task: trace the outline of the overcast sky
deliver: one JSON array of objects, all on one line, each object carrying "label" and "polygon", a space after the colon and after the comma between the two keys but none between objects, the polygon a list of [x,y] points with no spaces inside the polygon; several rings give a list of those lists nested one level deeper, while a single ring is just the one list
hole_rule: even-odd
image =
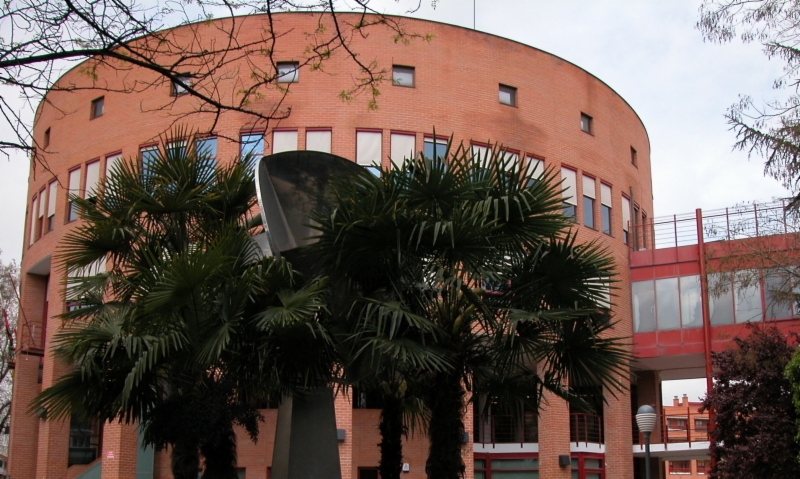
[{"label": "overcast sky", "polygon": [[[476,0],[475,26],[479,30],[516,40],[552,53],[574,63],[600,78],[625,98],[642,119],[650,136],[655,208],[654,217],[690,212],[697,208],[714,209],[754,200],[764,201],[788,194],[775,180],[764,178],[761,157],[748,160],[746,154],[732,151],[734,138],[722,115],[741,93],[752,95],[757,101],[774,99],[778,94],[771,88],[772,80],[781,73],[781,61],[767,61],[758,45],[729,44],[720,46],[704,42],[695,27],[700,0],[628,1]],[[16,155],[8,161],[0,159],[0,193],[4,202],[0,214],[0,248],[4,262],[21,259],[28,172],[28,160]],[[473,5],[471,0],[438,0],[435,10],[428,0],[421,0],[421,7],[413,16],[473,28]],[[372,5],[389,13],[403,13],[416,2],[408,0],[373,0]]]}]

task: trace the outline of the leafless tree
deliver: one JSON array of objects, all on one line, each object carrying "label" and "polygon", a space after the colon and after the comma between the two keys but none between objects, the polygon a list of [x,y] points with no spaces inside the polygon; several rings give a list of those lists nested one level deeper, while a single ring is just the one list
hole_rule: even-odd
[{"label": "leafless tree", "polygon": [[3,319],[2,332],[0,336],[0,448],[5,449],[8,443],[8,437],[7,428],[9,424],[12,386],[12,380],[10,364],[13,360],[14,351],[13,332],[16,327],[19,306],[18,301],[19,270],[17,264],[13,261],[5,265],[1,260],[2,251],[0,251],[0,315]]},{"label": "leafless tree", "polygon": [[[388,29],[396,41],[408,42],[426,36],[405,30],[400,19],[379,14],[369,5],[370,0],[352,0],[343,5],[337,0],[171,0],[157,2],[146,0],[10,0],[0,5],[0,85],[6,86],[0,92],[0,131],[4,127],[14,132],[0,139],[0,151],[24,150],[34,154],[47,148],[32,136],[33,113],[48,91],[71,91],[89,89],[127,92],[142,91],[167,85],[196,100],[192,111],[176,114],[176,122],[192,114],[212,115],[214,125],[224,111],[245,113],[255,121],[267,122],[291,114],[281,101],[271,103],[268,109],[258,101],[271,91],[287,92],[287,85],[277,82],[279,73],[274,55],[284,35],[274,22],[274,13],[289,11],[313,12],[320,17],[319,28],[306,34],[305,54],[297,67],[323,70],[328,59],[335,55],[345,55],[356,66],[351,86],[338,93],[344,102],[364,94],[367,108],[376,108],[380,84],[386,79],[387,69],[353,50],[352,40],[375,29]],[[109,68],[118,71],[144,69],[152,72],[151,80],[109,83],[97,73]],[[242,40],[239,33],[249,14],[262,14],[265,18],[259,37]],[[87,59],[79,67],[87,81],[79,85],[57,80],[62,73]],[[233,88],[220,88],[220,83],[245,76],[248,82]],[[356,6],[360,15],[343,17],[340,9]],[[155,107],[169,111],[176,95]],[[407,0],[412,13],[419,6],[419,0]]]},{"label": "leafless tree", "polygon": [[800,207],[800,0],[704,0],[700,10],[700,18],[696,26],[708,41],[726,43],[738,38],[746,43],[755,42],[762,44],[764,52],[769,58],[777,58],[784,61],[784,73],[774,80],[773,88],[784,91],[785,98],[758,105],[750,96],[742,95],[737,103],[729,107],[726,118],[738,137],[734,148],[761,155],[765,158],[765,174],[778,180],[795,195],[791,207]]},{"label": "leafless tree", "polygon": [[800,310],[800,238],[800,213],[795,209],[789,207],[790,200],[779,200],[769,203],[743,203],[703,218],[704,238],[707,244],[707,263],[709,267],[709,292],[716,297],[729,293],[732,284],[741,291],[763,284],[766,302],[767,313],[771,318],[782,317],[791,310],[790,304],[795,303],[795,310]]}]

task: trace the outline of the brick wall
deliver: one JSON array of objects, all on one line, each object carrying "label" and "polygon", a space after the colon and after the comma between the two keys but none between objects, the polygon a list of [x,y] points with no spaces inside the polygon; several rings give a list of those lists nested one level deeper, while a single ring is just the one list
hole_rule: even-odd
[{"label": "brick wall", "polygon": [[[405,18],[402,22],[411,31],[433,35],[432,42],[395,43],[389,30],[375,30],[365,40],[356,35],[351,45],[363,61],[375,59],[379,68],[391,69],[392,64],[415,66],[415,88],[395,87],[389,80],[380,85],[379,109],[368,111],[365,96],[344,104],[337,93],[350,87],[359,67],[336,51],[323,72],[301,69],[299,82],[291,85],[283,105],[292,107],[289,118],[258,126],[241,113],[224,113],[216,123],[219,162],[234,161],[240,147],[235,141],[242,129],[256,127],[266,131],[268,153],[272,127],[298,129],[298,148],[304,148],[306,128],[332,127],[332,153],[354,159],[356,128],[379,129],[382,133],[383,165],[388,168],[391,131],[414,132],[417,150],[422,150],[423,137],[435,127],[438,134],[455,135],[455,141],[493,141],[543,159],[546,167],[570,166],[578,171],[576,198],[583,197],[581,177],[584,173],[597,179],[594,216],[600,224],[600,181],[612,187],[612,236],[576,225],[579,241],[601,239],[617,261],[620,285],[615,302],[615,316],[621,320],[615,334],[631,336],[631,316],[627,247],[622,242],[621,196],[633,190],[637,203],[652,217],[649,140],[641,121],[629,105],[603,82],[565,60],[515,42],[463,28]],[[37,165],[31,169],[23,260],[23,309],[29,318],[41,318],[42,277],[27,273],[51,257],[53,284],[49,293],[50,315],[63,311],[63,293],[55,253],[58,241],[78,223],[67,223],[67,182],[69,170],[80,166],[83,184],[86,164],[99,158],[103,175],[106,157],[121,151],[124,157],[136,157],[140,145],[154,141],[180,114],[192,111],[194,100],[188,97],[170,98],[170,86],[166,83],[159,87],[133,94],[84,90],[68,93],[51,92],[38,111],[33,134],[39,139],[50,128],[50,151],[44,152],[49,170]],[[40,423],[27,415],[25,404],[37,392],[31,377],[37,370],[27,366],[17,366],[9,467],[14,478],[40,477],[65,478],[68,429],[63,423]],[[606,434],[620,441],[607,441],[607,477],[629,477],[633,474],[630,453],[630,401],[628,393],[619,393],[606,407]],[[374,423],[359,424],[341,398],[337,400],[337,421],[347,432],[347,439],[340,444],[343,478],[354,479],[361,459],[375,465],[369,447],[359,444],[354,433],[365,434]],[[318,14],[276,14],[278,28],[285,34],[275,49],[276,59],[301,60],[307,41],[306,33],[318,30]],[[55,178],[59,181],[55,229],[28,246],[31,200]],[[549,471],[556,451],[567,453],[563,442],[568,436],[567,407],[553,399],[542,414],[540,438],[553,434],[553,444],[542,440],[542,467]],[[241,440],[240,462],[248,468],[248,477],[265,477],[275,430],[264,427],[257,447]],[[154,73],[131,70],[120,76],[103,67],[98,72],[100,83],[115,87],[123,82],[158,80]],[[265,17],[239,17],[241,42],[259,38]],[[68,368],[57,363],[48,348],[45,357],[43,386],[48,386]],[[408,441],[413,476],[424,467],[424,438]],[[498,103],[499,83],[517,87],[517,107]],[[60,82],[89,87],[90,79],[76,68],[66,74]],[[90,101],[104,94],[106,112],[100,117],[89,120]],[[209,129],[212,117],[189,116],[186,121],[201,132]],[[249,81],[246,73],[234,81],[222,81],[221,88],[229,92]],[[580,112],[593,116],[593,134],[580,130]],[[266,89],[260,104],[267,108],[278,100],[278,92]],[[160,454],[157,460],[160,477],[167,477],[168,461]],[[638,167],[631,164],[630,147],[638,151]],[[579,201],[577,225],[583,225],[584,212]],[[57,320],[52,319],[46,335],[51,339]],[[471,452],[467,446],[465,460],[471,465]],[[553,470],[553,477],[561,477],[563,470]],[[174,101],[168,111],[158,108]],[[202,38],[209,41],[215,36],[210,32]]]}]

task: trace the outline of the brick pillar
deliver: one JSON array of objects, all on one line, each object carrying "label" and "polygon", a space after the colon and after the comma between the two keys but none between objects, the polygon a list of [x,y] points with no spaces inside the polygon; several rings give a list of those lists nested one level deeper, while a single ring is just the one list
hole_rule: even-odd
[{"label": "brick pillar", "polygon": [[353,460],[353,413],[351,399],[340,392],[335,398],[334,402],[336,421],[336,429],[345,429],[345,440],[339,443],[339,451],[342,479],[357,479],[357,472],[354,467]]},{"label": "brick pillar", "polygon": [[36,476],[38,428],[40,422],[36,416],[27,412],[28,405],[33,397],[40,391],[38,379],[40,356],[18,352],[15,361],[14,379],[12,395],[10,424],[11,430],[9,449],[8,473],[11,477],[20,478],[32,478]]},{"label": "brick pillar", "polygon": [[538,426],[539,452],[539,477],[550,479],[571,479],[571,467],[560,467],[558,463],[558,455],[570,455],[569,407],[567,402],[551,393],[545,392],[543,396],[543,406],[540,410]]},{"label": "brick pillar", "polygon": [[[40,423],[37,462],[37,479],[64,479],[68,476],[69,419],[57,422],[48,420]],[[52,348],[54,336],[59,332],[61,320],[55,316],[62,313],[64,305],[63,300],[64,296],[63,285],[59,284],[59,279],[54,277],[50,281],[48,291],[48,324],[46,330],[46,334],[43,369],[42,374],[42,390],[51,386],[61,377],[72,370],[71,366],[64,363],[57,358]]]},{"label": "brick pillar", "polygon": [[632,444],[632,430],[631,403],[630,390],[614,391],[604,390],[604,397],[607,402],[603,407],[604,421],[605,466],[606,476],[609,479],[633,477]]},{"label": "brick pillar", "polygon": [[101,460],[102,458],[102,467],[101,478],[106,479],[136,479],[136,462],[138,446],[138,425],[130,425],[114,422],[104,424],[103,430]]}]

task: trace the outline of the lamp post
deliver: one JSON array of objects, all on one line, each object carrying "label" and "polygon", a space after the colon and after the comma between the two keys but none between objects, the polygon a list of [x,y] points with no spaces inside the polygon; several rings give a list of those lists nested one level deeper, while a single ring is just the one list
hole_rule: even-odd
[{"label": "lamp post", "polygon": [[636,420],[639,430],[643,433],[645,442],[646,479],[651,479],[650,456],[650,436],[654,429],[657,421],[657,416],[654,409],[648,405],[643,405],[638,410],[636,416]]}]

